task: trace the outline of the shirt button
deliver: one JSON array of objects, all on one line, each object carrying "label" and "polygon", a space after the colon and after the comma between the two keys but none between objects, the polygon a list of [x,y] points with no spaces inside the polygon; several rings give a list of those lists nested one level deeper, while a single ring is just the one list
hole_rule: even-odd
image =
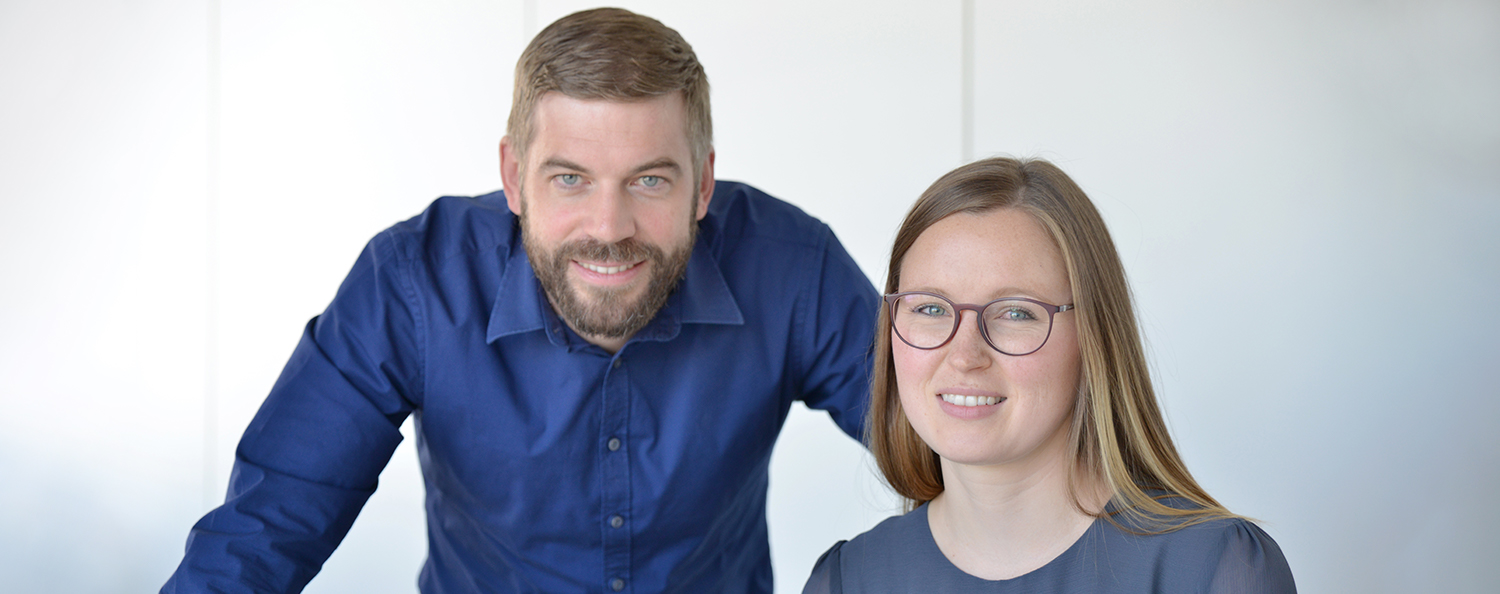
[{"label": "shirt button", "polygon": [[623,526],[624,520],[622,516],[618,515],[613,515],[609,520],[610,526],[617,529]]},{"label": "shirt button", "polygon": [[607,447],[609,451],[618,451],[622,445],[621,439],[617,438],[610,438],[607,443]]},{"label": "shirt button", "polygon": [[613,368],[617,369],[621,367],[623,361],[620,359],[616,359],[613,363]]},{"label": "shirt button", "polygon": [[610,585],[611,589],[617,592],[623,590],[625,586],[625,581],[620,578],[615,578],[611,580]]}]

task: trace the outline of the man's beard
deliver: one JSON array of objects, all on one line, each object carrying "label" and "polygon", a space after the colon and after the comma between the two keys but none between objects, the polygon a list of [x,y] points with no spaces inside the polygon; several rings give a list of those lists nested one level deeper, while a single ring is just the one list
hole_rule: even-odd
[{"label": "man's beard", "polygon": [[[577,332],[583,335],[614,339],[629,337],[649,323],[664,304],[683,277],[696,240],[697,228],[696,215],[691,219],[688,241],[671,254],[667,254],[659,247],[628,238],[613,244],[606,244],[590,239],[564,244],[550,254],[532,234],[523,207],[520,219],[525,247],[532,267],[549,300],[559,315]],[[569,283],[568,272],[572,260],[604,262],[634,262],[642,260],[649,262],[650,275],[644,293],[632,302],[627,294],[633,287],[610,289],[595,287],[574,287]],[[581,293],[587,291],[592,299],[586,299]]]}]

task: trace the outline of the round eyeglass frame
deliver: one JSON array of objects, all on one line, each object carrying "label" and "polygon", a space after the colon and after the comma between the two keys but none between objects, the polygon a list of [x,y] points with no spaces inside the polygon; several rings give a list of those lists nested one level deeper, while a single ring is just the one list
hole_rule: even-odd
[{"label": "round eyeglass frame", "polygon": [[[1043,348],[1050,338],[1051,331],[1055,325],[1055,317],[1057,313],[1075,309],[1075,304],[1055,305],[1033,299],[1018,297],[1004,297],[982,304],[958,303],[942,295],[924,291],[906,291],[883,295],[884,300],[888,306],[888,319],[892,329],[901,341],[911,347],[922,350],[935,350],[948,344],[956,335],[961,324],[963,312],[967,310],[975,313],[975,321],[986,344],[995,351],[1008,356],[1025,356],[1036,352]],[[1003,301],[1022,301],[1039,305],[1049,313],[1049,323],[1047,335],[1035,349],[1022,353],[1013,354],[1001,350],[992,340],[985,325],[982,321],[985,309],[994,303]],[[897,302],[907,295],[924,295],[938,298],[953,306],[956,319],[948,337],[935,346],[929,347],[918,346],[906,339],[897,328],[895,323]]]}]

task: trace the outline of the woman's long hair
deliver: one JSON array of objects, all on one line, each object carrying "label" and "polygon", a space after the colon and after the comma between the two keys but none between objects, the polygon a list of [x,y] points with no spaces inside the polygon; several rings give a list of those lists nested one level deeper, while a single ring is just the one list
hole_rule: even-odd
[{"label": "woman's long hair", "polygon": [[[1090,477],[1102,478],[1111,487],[1113,506],[1134,532],[1160,533],[1218,518],[1235,517],[1195,482],[1172,443],[1156,401],[1123,267],[1101,216],[1083,191],[1061,170],[1047,161],[991,158],[960,167],[937,180],[912,207],[898,231],[889,263],[885,293],[899,291],[902,261],[917,238],[937,221],[958,213],[979,214],[1012,207],[1030,215],[1050,234],[1062,254],[1073,292],[1082,371],[1071,423],[1071,451],[1074,461],[1068,484],[1076,507],[1086,514],[1101,515],[1084,507],[1080,499],[1080,482]],[[889,485],[906,500],[907,510],[932,500],[945,489],[938,456],[914,431],[901,406],[893,361],[890,308],[883,307],[878,321],[871,403],[866,421],[868,445]],[[1187,500],[1166,506],[1161,500],[1172,496]]]}]

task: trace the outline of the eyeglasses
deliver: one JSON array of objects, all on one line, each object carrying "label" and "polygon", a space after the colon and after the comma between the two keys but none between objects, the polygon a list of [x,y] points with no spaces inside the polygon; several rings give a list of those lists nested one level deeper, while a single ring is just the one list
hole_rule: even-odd
[{"label": "eyeglasses", "polygon": [[937,349],[947,344],[956,334],[964,310],[976,312],[981,334],[989,346],[1006,355],[1017,356],[1028,355],[1042,348],[1050,336],[1054,315],[1074,309],[1074,304],[1054,305],[1030,299],[1014,297],[1001,298],[982,305],[956,303],[945,297],[933,293],[913,291],[885,295],[884,299],[890,305],[890,318],[898,338],[912,347],[925,350]]}]

